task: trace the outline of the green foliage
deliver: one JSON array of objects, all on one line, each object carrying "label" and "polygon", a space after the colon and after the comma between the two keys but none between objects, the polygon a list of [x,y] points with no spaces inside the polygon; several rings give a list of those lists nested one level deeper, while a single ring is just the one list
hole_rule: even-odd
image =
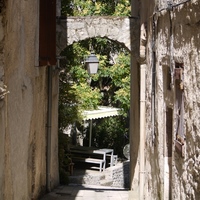
[{"label": "green foliage", "polygon": [[[60,112],[59,119],[59,125],[63,130],[67,125],[68,121],[70,125],[76,121],[81,121],[81,114],[83,110],[91,109],[95,109],[99,105],[104,105],[115,106],[119,107],[123,109],[123,114],[126,115],[128,111],[129,107],[130,96],[129,92],[130,88],[130,57],[128,53],[117,44],[113,44],[113,43],[106,39],[100,38],[95,38],[83,41],[75,43],[67,48],[63,53],[67,58],[67,63],[63,63],[62,68],[64,68],[64,73],[61,73],[60,78],[60,97],[59,106]],[[94,51],[96,52],[100,62],[98,74],[94,75],[90,77],[87,71],[83,65],[83,60],[85,59],[85,55],[89,55],[89,46],[93,46]],[[114,54],[118,55],[114,65],[109,62],[113,59],[111,55],[116,55]]]},{"label": "green foliage", "polygon": [[[96,109],[98,105],[118,107],[122,109],[122,116],[117,117],[94,120],[93,127],[93,145],[99,147],[106,147],[114,148],[115,152],[120,156],[122,156],[122,148],[127,143],[128,139],[129,116],[128,116],[130,104],[130,54],[121,45],[109,40],[105,38],[92,38],[86,40],[77,42],[67,47],[62,53],[67,59],[61,62],[61,68],[63,69],[60,74],[60,89],[59,112],[59,128],[61,132],[69,125],[73,124],[78,121],[81,123],[83,117],[81,114],[83,110]],[[124,16],[128,16],[130,13],[130,0],[124,0],[62,0],[62,15],[69,16],[84,16],[101,15]],[[89,77],[88,73],[83,64],[86,56],[90,54],[91,46],[100,61],[98,73]],[[65,166],[62,155],[67,151],[62,152],[62,144],[61,146],[60,156],[61,162],[61,166]],[[66,167],[62,167],[61,171]]]},{"label": "green foliage", "polygon": [[112,15],[119,16],[129,16],[130,14],[131,7],[130,6],[130,1],[128,0],[122,0],[120,1],[119,2],[116,6],[115,11],[116,12]]},{"label": "green foliage", "polygon": [[80,111],[87,110],[92,110],[96,109],[99,104],[101,96],[101,95],[98,88],[92,89],[87,83],[83,83],[83,82],[79,84],[75,83],[74,84],[72,87],[74,90],[75,91],[74,94],[78,103],[79,109]]},{"label": "green foliage", "polygon": [[[128,124],[129,118],[128,114],[130,105],[130,56],[128,52],[117,44],[115,44],[106,39],[100,38],[94,38],[89,40],[81,41],[70,46],[62,53],[69,58],[63,67],[65,71],[61,77],[62,83],[61,81],[60,88],[66,89],[60,93],[60,113],[59,118],[65,119],[64,123],[59,124],[64,128],[65,123],[72,124],[77,121],[81,122],[82,117],[81,114],[83,110],[96,109],[98,105],[111,106],[122,108],[122,116],[118,117],[102,119],[93,121],[93,132],[94,146],[102,147],[108,147],[113,148],[118,155],[122,155],[122,148],[128,139],[124,137],[128,134]],[[89,54],[88,47],[92,46],[99,59],[100,63],[98,73],[90,77],[87,72],[82,63],[85,56]]]},{"label": "green foliage", "polygon": [[72,0],[74,1],[68,0],[62,0],[62,15],[67,16],[85,16],[102,15],[125,16],[129,16],[131,8],[130,7],[130,0]]},{"label": "green foliage", "polygon": [[124,116],[126,117],[130,106],[130,57],[129,53],[118,44],[112,42],[104,38],[95,38],[79,42],[82,47],[87,48],[87,45],[90,44],[94,47],[93,48],[98,55],[100,63],[99,67],[98,74],[94,75],[92,78],[91,86],[94,88],[98,88],[102,95],[101,101],[101,105],[110,106],[115,106],[121,108]]},{"label": "green foliage", "polygon": [[130,107],[130,56],[123,53],[121,53],[118,57],[116,64],[113,65],[110,69],[110,76],[114,85],[119,89],[117,91],[116,89],[114,96],[115,102],[118,102],[118,106],[119,104],[122,109],[123,107],[123,113],[126,117],[126,115]]},{"label": "green foliage", "polygon": [[98,106],[101,100],[101,95],[98,88],[93,88],[89,83],[91,79],[87,71],[83,66],[82,61],[85,55],[89,54],[89,51],[88,51],[78,43],[74,43],[74,44],[67,48],[62,54],[68,58],[66,62],[61,63],[61,67],[64,69],[60,75],[60,84],[59,113],[59,129],[64,130],[68,125],[72,124],[77,121],[81,122],[82,118],[83,118],[82,113],[83,110],[94,109]]},{"label": "green foliage", "polygon": [[129,122],[125,121],[129,119],[119,116],[117,117],[100,119],[96,120],[96,124],[93,128],[93,138],[95,138],[92,145],[99,148],[109,148],[114,149],[115,155],[116,153],[119,157],[123,157],[123,152],[122,150],[126,143],[127,145],[128,141],[128,123]]}]

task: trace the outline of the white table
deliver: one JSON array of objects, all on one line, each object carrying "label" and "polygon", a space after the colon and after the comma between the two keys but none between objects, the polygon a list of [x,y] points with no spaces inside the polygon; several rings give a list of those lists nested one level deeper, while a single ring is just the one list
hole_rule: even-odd
[{"label": "white table", "polygon": [[98,149],[90,147],[85,147],[80,146],[76,147],[72,147],[71,150],[72,154],[73,152],[83,154],[87,153],[90,154],[101,154],[103,155],[104,165],[104,170],[106,166],[106,157],[108,157],[109,155],[110,159],[110,164],[111,168],[113,166],[114,158],[114,151],[113,149],[101,148],[103,149]]},{"label": "white table", "polygon": [[[110,164],[111,168],[113,165],[113,161],[114,157],[113,158],[114,150],[112,149],[102,148],[104,149],[98,149],[98,151],[101,151],[105,153],[107,157],[108,155],[110,158]],[[105,162],[106,164],[106,160],[105,158]]]},{"label": "white table", "polygon": [[[88,156],[88,158],[86,157],[87,158],[80,156],[82,157],[72,157],[73,160],[76,160],[81,162],[85,162],[97,164],[100,164],[100,168],[99,166],[100,172],[102,171],[102,166],[104,171],[105,170],[106,164],[106,152],[102,151],[101,151],[98,149],[94,150],[90,148],[85,148],[77,147],[79,148],[74,148],[70,149],[71,153],[74,154]],[[95,154],[99,154],[103,156],[103,158],[101,159],[97,159],[95,155]]]}]

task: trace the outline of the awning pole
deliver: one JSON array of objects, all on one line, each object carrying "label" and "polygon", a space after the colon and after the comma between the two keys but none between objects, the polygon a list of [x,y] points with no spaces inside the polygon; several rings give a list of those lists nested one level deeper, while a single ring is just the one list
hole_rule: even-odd
[{"label": "awning pole", "polygon": [[91,147],[91,143],[92,135],[92,118],[90,121],[90,128],[89,141],[89,147]]}]

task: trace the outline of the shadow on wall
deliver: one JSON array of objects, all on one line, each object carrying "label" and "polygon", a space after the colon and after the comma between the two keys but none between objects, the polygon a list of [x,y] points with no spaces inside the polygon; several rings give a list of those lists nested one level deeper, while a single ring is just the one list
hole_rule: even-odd
[{"label": "shadow on wall", "polygon": [[[60,17],[62,16],[58,17],[57,16],[56,31],[56,49],[57,55],[61,55],[60,54],[63,50],[63,49],[67,47],[68,43],[67,38],[68,33],[67,32],[67,22],[66,17]],[[64,21],[65,23],[62,22]]]}]

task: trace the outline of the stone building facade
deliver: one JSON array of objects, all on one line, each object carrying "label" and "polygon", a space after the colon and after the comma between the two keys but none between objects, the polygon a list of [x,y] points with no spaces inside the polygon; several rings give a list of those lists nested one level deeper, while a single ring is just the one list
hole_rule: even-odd
[{"label": "stone building facade", "polygon": [[[49,190],[59,184],[58,167],[58,143],[57,132],[58,76],[57,71],[52,68],[44,64],[39,67],[39,34],[40,30],[39,26],[40,6],[40,2],[44,2],[48,4],[48,1],[1,0],[0,3],[0,199],[7,200],[21,200],[38,199],[39,196],[46,191],[46,187]],[[51,81],[52,87],[49,87],[48,81],[50,77],[47,71],[51,68]],[[51,137],[47,142],[47,129],[51,133]],[[49,99],[51,99],[52,104],[48,104]],[[47,163],[47,155],[50,156]],[[56,1],[49,1],[51,3]]]},{"label": "stone building facade", "polygon": [[200,168],[200,64],[200,12],[200,2],[197,0],[174,0],[170,1],[158,0],[132,0],[132,15],[130,19],[131,27],[131,37],[132,55],[131,68],[132,72],[131,85],[131,125],[130,132],[131,154],[131,195],[130,199],[160,199],[158,200],[168,199],[181,200],[200,199],[200,180],[199,176]]}]

